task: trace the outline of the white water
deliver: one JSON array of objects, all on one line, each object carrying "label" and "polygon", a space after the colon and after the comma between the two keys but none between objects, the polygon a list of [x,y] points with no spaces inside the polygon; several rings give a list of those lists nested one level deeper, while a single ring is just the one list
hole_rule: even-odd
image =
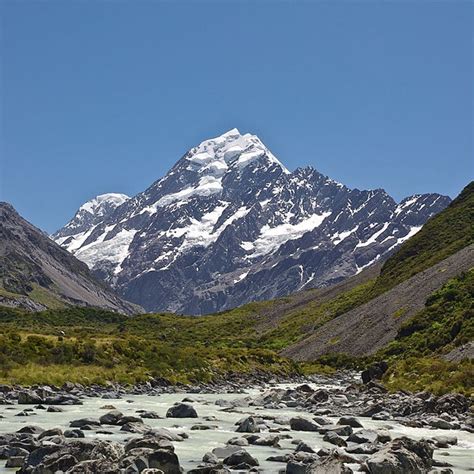
[{"label": "white water", "polygon": [[[99,398],[85,398],[82,405],[60,407],[65,411],[60,413],[48,413],[44,410],[34,410],[36,415],[25,417],[14,416],[20,411],[31,406],[26,405],[0,406],[0,414],[6,418],[0,419],[0,434],[13,432],[25,425],[37,425],[46,429],[57,427],[64,429],[69,428],[69,422],[75,419],[88,417],[97,419],[109,410],[100,409],[105,405],[112,405],[126,415],[137,415],[136,411],[141,409],[154,411],[164,418],[168,407],[188,396],[196,401],[192,403],[200,417],[196,419],[144,419],[145,423],[153,428],[164,427],[176,433],[186,432],[190,437],[182,442],[173,442],[181,465],[186,471],[198,465],[204,454],[216,447],[224,447],[227,439],[244,434],[235,432],[237,421],[248,414],[254,414],[258,416],[269,415],[281,417],[305,416],[305,412],[295,409],[261,409],[257,407],[244,407],[230,413],[222,411],[223,407],[215,405],[215,401],[219,399],[232,400],[241,399],[249,396],[253,397],[259,394],[260,390],[250,390],[245,394],[194,394],[180,393],[155,396],[143,395],[132,395],[116,400],[106,400]],[[455,473],[468,473],[474,469],[473,455],[474,443],[474,435],[462,430],[439,430],[411,428],[387,421],[375,421],[369,418],[359,418],[365,428],[388,428],[393,438],[403,435],[416,439],[445,435],[458,437],[458,445],[452,448],[435,450],[434,458],[451,463]],[[291,440],[280,440],[281,449],[276,448],[250,445],[243,447],[259,460],[262,472],[275,473],[284,468],[286,464],[264,461],[268,456],[280,455],[294,451],[295,445],[291,445]],[[288,425],[278,425],[283,434],[290,434],[293,439],[301,439],[308,443],[316,451],[322,447],[335,448],[331,444],[324,442],[318,433],[310,432],[283,431]],[[105,425],[100,428],[114,433],[110,435],[99,435],[92,431],[84,431],[86,437],[93,437],[121,441],[138,435],[119,431],[120,427]],[[214,430],[190,430],[192,426],[199,423],[219,426]],[[1,460],[0,472],[15,472],[15,469],[6,469]],[[208,416],[214,416],[217,420],[208,422],[201,419]],[[280,387],[296,387],[292,383]],[[329,418],[336,422],[337,418]],[[448,452],[449,456],[441,455]]]}]

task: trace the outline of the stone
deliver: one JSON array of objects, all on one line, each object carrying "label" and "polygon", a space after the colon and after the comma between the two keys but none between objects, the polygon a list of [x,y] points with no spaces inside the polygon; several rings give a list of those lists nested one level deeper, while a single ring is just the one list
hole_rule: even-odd
[{"label": "stone", "polygon": [[40,440],[47,437],[61,436],[63,435],[63,431],[59,428],[51,428],[53,429],[46,430],[39,434],[38,439],[39,440]]},{"label": "stone", "polygon": [[255,418],[253,417],[247,417],[239,423],[238,427],[236,431],[239,432],[252,433],[256,433],[260,432],[260,428]]},{"label": "stone", "polygon": [[99,421],[89,418],[84,418],[80,419],[74,420],[70,422],[70,427],[75,428],[80,428],[86,426],[100,426],[100,425]]},{"label": "stone", "polygon": [[169,408],[166,414],[166,417],[171,418],[197,418],[198,416],[196,411],[191,405],[184,403],[177,403]]},{"label": "stone", "polygon": [[353,472],[349,467],[345,466],[341,460],[337,458],[337,455],[329,455],[309,465],[306,470],[304,474],[350,474]]},{"label": "stone", "polygon": [[105,414],[100,417],[99,420],[100,424],[117,425],[119,421],[123,418],[123,413],[117,410],[112,410]]},{"label": "stone", "polygon": [[308,396],[308,401],[314,404],[327,402],[329,399],[329,393],[327,390],[323,389],[317,389],[309,398]]},{"label": "stone", "polygon": [[65,430],[64,433],[64,437],[67,438],[84,438],[85,436],[85,434],[79,429],[73,429],[71,430]]},{"label": "stone", "polygon": [[408,473],[419,474],[423,474],[429,471],[432,465],[432,458],[433,450],[427,442],[417,441],[404,437],[398,438],[386,445],[379,451],[369,457],[366,461],[367,470],[371,474],[403,474]]},{"label": "stone", "polygon": [[320,434],[324,434],[330,431],[335,433],[341,436],[349,436],[353,432],[352,428],[348,425],[324,425],[319,427],[318,431]]},{"label": "stone", "polygon": [[126,453],[133,449],[140,448],[147,448],[156,450],[161,449],[166,449],[174,451],[174,447],[170,440],[150,434],[142,437],[137,438],[133,438],[126,443],[124,447]]},{"label": "stone", "polygon": [[26,425],[18,430],[17,433],[24,433],[33,434],[37,435],[42,433],[44,430],[44,429],[38,426],[32,425]]},{"label": "stone", "polygon": [[364,427],[362,425],[357,418],[353,417],[342,417],[338,420],[337,424],[340,425],[347,425],[352,427],[353,428],[360,428]]},{"label": "stone", "polygon": [[151,431],[152,429],[151,427],[147,425],[142,422],[130,422],[123,424],[120,429],[120,431],[124,431],[132,433],[141,434],[143,434]]},{"label": "stone", "polygon": [[436,447],[441,448],[447,448],[452,445],[457,445],[458,441],[457,437],[453,436],[437,436],[432,438],[435,443]]},{"label": "stone", "polygon": [[18,394],[18,404],[30,404],[35,405],[43,403],[42,399],[36,392],[32,391],[20,391]]},{"label": "stone", "polygon": [[295,452],[300,452],[315,453],[315,452],[306,442],[302,441],[300,441],[297,445],[295,449]]},{"label": "stone", "polygon": [[231,466],[237,466],[243,464],[250,466],[258,466],[259,464],[258,460],[245,450],[242,449],[229,455],[229,456],[224,459],[224,464]]},{"label": "stone", "polygon": [[365,443],[374,443],[378,441],[378,435],[376,431],[370,430],[361,430],[351,434],[348,438],[348,441],[351,442],[360,444]]},{"label": "stone", "polygon": [[295,417],[290,419],[290,426],[292,430],[297,431],[308,431],[315,432],[319,431],[320,427],[319,425],[313,422],[312,421],[302,417]]},{"label": "stone", "polygon": [[344,447],[348,445],[347,444],[345,440],[340,436],[336,433],[332,431],[329,431],[325,433],[323,437],[323,441],[325,441],[340,447]]}]

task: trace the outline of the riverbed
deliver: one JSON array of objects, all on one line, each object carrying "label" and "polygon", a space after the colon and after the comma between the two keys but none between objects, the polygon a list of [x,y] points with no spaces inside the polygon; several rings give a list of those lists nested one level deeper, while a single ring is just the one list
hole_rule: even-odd
[{"label": "riverbed", "polygon": [[[109,411],[102,407],[111,405],[124,414],[138,416],[137,410],[156,411],[163,418],[143,420],[153,428],[166,428],[175,433],[186,433],[189,437],[181,442],[174,443],[176,453],[185,472],[196,467],[201,461],[204,454],[217,447],[224,447],[229,439],[236,436],[236,422],[248,415],[290,418],[306,414],[299,408],[271,409],[256,407],[237,407],[232,411],[226,410],[218,400],[231,401],[248,397],[255,398],[261,393],[262,389],[251,389],[241,393],[205,394],[174,393],[157,395],[124,395],[121,399],[84,398],[82,405],[61,406],[62,412],[52,413],[39,409],[33,409],[29,417],[15,416],[26,408],[33,408],[23,405],[0,405],[0,434],[14,432],[26,425],[36,425],[46,429],[55,428],[68,429],[70,421],[81,418],[97,418]],[[429,438],[448,435],[457,437],[458,444],[447,449],[436,449],[433,458],[451,463],[454,473],[467,473],[473,470],[474,435],[464,430],[445,430],[407,427],[391,421],[376,421],[370,418],[359,418],[365,429],[387,429],[393,438],[404,435],[414,439]],[[290,431],[286,425],[281,425],[281,434],[290,435],[292,439],[280,440],[281,448],[251,445],[244,448],[259,460],[261,472],[276,473],[285,469],[286,464],[265,460],[270,456],[280,455],[294,451],[295,445],[290,442],[296,438],[305,441],[316,451],[321,448],[335,448],[324,440],[322,435],[315,432]],[[198,413],[198,418],[166,418],[166,412],[174,403],[182,401],[184,397],[191,398],[191,403]],[[85,436],[109,440],[120,441],[137,436],[120,430],[119,426],[104,425],[99,429],[111,433],[99,434],[94,430],[84,431]],[[207,424],[213,429],[203,430],[192,430],[193,425]],[[15,472],[15,469],[6,469],[2,460],[0,467],[0,472]],[[296,384],[283,384],[275,386],[281,388],[294,388]],[[336,424],[337,418],[328,417]],[[312,383],[312,389],[321,387]],[[355,465],[351,468],[355,470],[359,467]]]}]

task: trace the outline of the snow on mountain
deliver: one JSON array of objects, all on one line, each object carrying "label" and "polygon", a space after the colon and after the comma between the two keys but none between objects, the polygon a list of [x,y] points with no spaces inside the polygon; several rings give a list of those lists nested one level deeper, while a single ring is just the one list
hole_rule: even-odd
[{"label": "snow on mountain", "polygon": [[309,167],[289,172],[256,136],[233,129],[218,137],[204,141],[187,152],[165,176],[134,197],[110,194],[99,196],[82,206],[71,221],[52,237],[85,263],[98,275],[110,283],[128,299],[154,311],[167,310],[197,314],[230,308],[249,301],[281,296],[301,289],[327,285],[352,275],[387,256],[397,246],[416,232],[427,219],[448,205],[450,198],[436,194],[413,195],[397,204],[384,190],[352,190]]}]

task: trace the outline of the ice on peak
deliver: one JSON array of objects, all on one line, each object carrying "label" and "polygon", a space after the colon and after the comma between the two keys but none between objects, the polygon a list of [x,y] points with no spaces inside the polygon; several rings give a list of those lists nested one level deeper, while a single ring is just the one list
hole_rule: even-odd
[{"label": "ice on peak", "polygon": [[224,137],[231,136],[238,136],[240,135],[240,131],[236,128],[234,128],[228,131],[221,135]]},{"label": "ice on peak", "polygon": [[97,196],[83,204],[79,209],[79,211],[85,211],[92,214],[101,209],[104,204],[108,204],[109,206],[114,208],[119,206],[131,198],[125,194],[115,193],[106,193]]},{"label": "ice on peak", "polygon": [[186,159],[191,163],[189,169],[203,173],[215,175],[222,175],[230,168],[235,166],[240,169],[245,167],[256,160],[265,157],[269,161],[278,165],[286,173],[290,173],[270,151],[257,136],[249,133],[242,135],[238,129],[234,128],[223,134],[217,137],[206,140],[201,143],[187,154]]}]

